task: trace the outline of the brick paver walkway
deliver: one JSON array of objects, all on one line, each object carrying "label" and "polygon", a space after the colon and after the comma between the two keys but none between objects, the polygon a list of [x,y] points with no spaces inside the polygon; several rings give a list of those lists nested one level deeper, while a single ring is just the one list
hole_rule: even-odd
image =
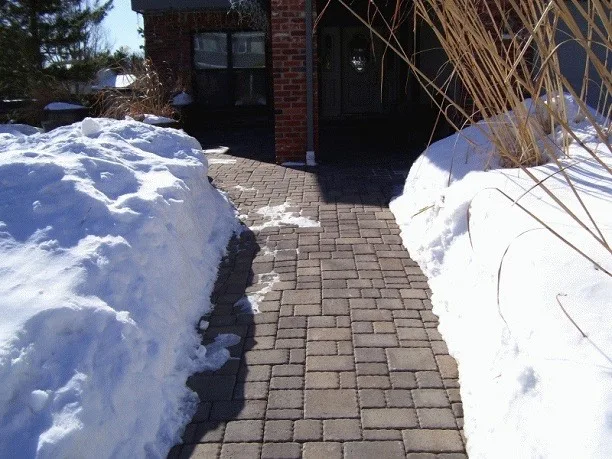
[{"label": "brick paver walkway", "polygon": [[[201,395],[200,408],[184,434],[184,444],[173,448],[170,457],[240,458],[310,458],[319,459],[352,458],[465,458],[461,408],[456,365],[437,329],[437,318],[431,312],[426,279],[400,243],[399,230],[387,205],[391,196],[403,183],[406,171],[390,166],[322,167],[309,171],[296,170],[236,157],[236,163],[211,165],[209,173],[217,187],[229,193],[250,228],[268,221],[256,212],[262,207],[290,202],[294,210],[320,223],[321,227],[271,226],[255,232],[246,231],[232,241],[220,270],[212,301],[217,304],[204,337],[208,343],[220,333],[235,333],[242,341],[231,349],[233,358],[219,372],[193,376],[188,384]],[[261,290],[260,314],[250,315],[233,306],[238,299]]]}]

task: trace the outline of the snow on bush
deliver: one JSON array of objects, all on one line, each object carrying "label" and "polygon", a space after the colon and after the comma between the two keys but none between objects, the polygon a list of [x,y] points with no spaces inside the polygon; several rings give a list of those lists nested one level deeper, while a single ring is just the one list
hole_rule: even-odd
[{"label": "snow on bush", "polygon": [[[500,192],[505,192],[610,273],[612,269],[611,254],[519,169],[500,169],[486,136],[485,122],[431,145],[412,166],[402,195],[390,204],[402,231],[403,242],[430,280],[434,312],[440,317],[440,329],[458,363],[465,419],[468,452],[471,458],[561,458],[612,457],[612,285],[611,277],[559,239]],[[559,159],[607,241],[612,241],[612,180],[609,172],[575,141],[570,147],[570,156]],[[589,221],[557,166],[552,163],[528,169],[538,178],[545,179],[549,188],[584,221]],[[576,135],[609,167],[612,163],[609,147],[599,142],[593,125],[578,118],[568,120]]]},{"label": "snow on bush", "polygon": [[206,354],[196,330],[199,318],[211,309],[210,299],[218,264],[237,221],[231,204],[207,181],[207,167],[198,142],[180,131],[156,128],[136,121],[88,120],[44,134],[2,134],[0,140],[0,450],[5,457],[163,457],[178,440],[197,403],[197,396],[184,385],[189,374],[222,364],[228,354],[221,349]]}]

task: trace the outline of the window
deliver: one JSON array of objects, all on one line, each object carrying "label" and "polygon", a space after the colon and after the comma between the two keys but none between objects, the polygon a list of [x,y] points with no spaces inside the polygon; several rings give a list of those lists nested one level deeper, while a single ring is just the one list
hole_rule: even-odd
[{"label": "window", "polygon": [[267,105],[267,85],[265,43],[265,36],[263,32],[215,32],[194,35],[193,50],[194,48],[193,60],[195,72],[196,97],[199,102],[206,105],[218,107],[226,107],[263,106]]}]

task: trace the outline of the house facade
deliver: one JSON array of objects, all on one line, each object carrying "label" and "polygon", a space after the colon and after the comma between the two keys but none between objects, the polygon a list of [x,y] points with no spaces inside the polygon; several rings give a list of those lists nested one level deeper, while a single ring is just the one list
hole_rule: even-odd
[{"label": "house facade", "polygon": [[[371,127],[400,126],[389,132],[393,135],[405,134],[407,122],[416,131],[429,134],[435,119],[429,98],[412,77],[406,65],[391,51],[337,0],[253,0],[251,4],[260,5],[253,15],[243,16],[230,8],[230,0],[132,0],[132,9],[143,14],[146,53],[160,72],[181,83],[193,95],[196,105],[208,116],[265,116],[273,121],[276,162],[305,161],[319,153],[321,131],[336,133],[348,123],[354,123],[361,130]],[[449,74],[447,60],[432,31],[408,21],[397,33],[402,43],[409,47],[407,54],[416,56],[416,64],[425,75],[441,83]],[[349,3],[363,18],[368,16],[368,1]],[[313,21],[318,25],[313,34]],[[391,9],[396,2],[387,2]]]}]

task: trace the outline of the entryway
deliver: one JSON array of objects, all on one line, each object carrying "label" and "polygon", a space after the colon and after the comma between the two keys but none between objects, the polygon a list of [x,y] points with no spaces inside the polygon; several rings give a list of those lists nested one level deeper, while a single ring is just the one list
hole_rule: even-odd
[{"label": "entryway", "polygon": [[[434,114],[427,105],[422,106],[418,85],[411,75],[406,64],[379,38],[366,26],[351,16],[341,5],[332,3],[326,11],[318,27],[319,105],[320,109],[318,161],[324,163],[334,163],[358,160],[365,161],[391,155],[407,155],[416,157],[426,143],[431,130]],[[397,31],[402,41],[410,46],[414,42],[411,27],[404,27]],[[382,25],[374,22],[374,26],[382,30]]]}]

